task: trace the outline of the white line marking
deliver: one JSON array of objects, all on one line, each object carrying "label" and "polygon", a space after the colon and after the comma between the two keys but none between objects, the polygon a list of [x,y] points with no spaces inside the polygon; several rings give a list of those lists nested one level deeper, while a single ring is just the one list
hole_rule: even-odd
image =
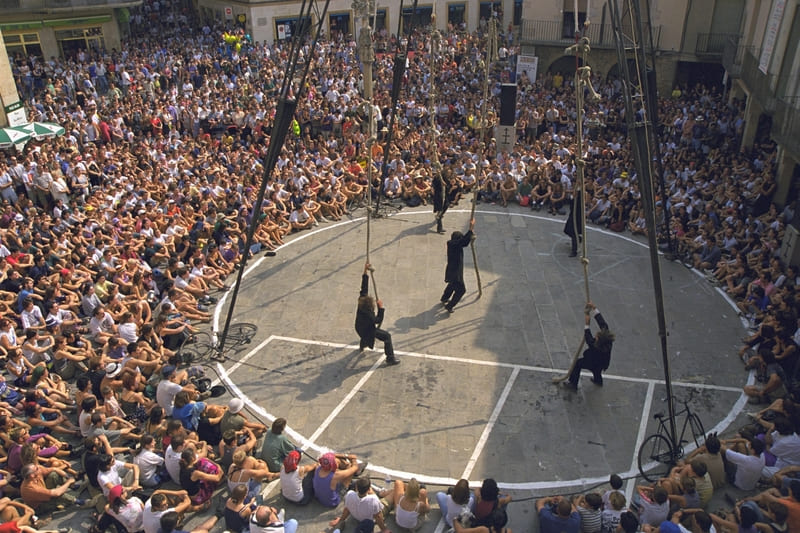
[{"label": "white line marking", "polygon": [[322,434],[338,415],[372,375],[382,362],[380,357],[361,378],[345,397],[334,409],[312,435],[309,439],[313,443]]},{"label": "white line marking", "polygon": [[[550,491],[606,483],[608,478],[604,477],[538,482],[508,483],[502,482],[498,483],[499,488],[509,490]],[[562,373],[564,370],[524,365],[516,365],[512,364],[409,352],[395,352],[405,356],[419,357],[452,362],[511,368],[516,371],[523,370],[538,371],[548,373]],[[433,485],[454,485],[458,480],[450,478],[423,475],[377,466],[369,465],[370,470],[381,475],[407,479],[415,477],[421,482]],[[243,399],[251,410],[271,423],[276,417],[251,400],[234,384],[225,368],[218,362],[217,369],[222,380],[233,394]],[[242,364],[272,340],[280,340],[338,348],[353,348],[353,345],[300,339],[273,335],[239,360]],[[715,426],[714,431],[722,431],[734,420],[748,399],[743,393],[727,417]],[[648,384],[647,413],[652,402],[652,392],[655,384],[662,381],[611,375],[605,375],[609,379]],[[277,251],[317,233],[349,223],[361,221],[364,217],[340,222],[302,235],[280,246]],[[287,426],[285,432],[301,445],[304,450],[310,448],[320,452],[324,449]],[[675,386],[735,392],[741,388],[692,383],[672,382]],[[605,231],[588,226],[588,230],[620,239],[645,249],[647,245],[627,236]],[[213,331],[218,331],[219,319],[225,301],[229,293],[225,293],[216,306],[213,317]],[[520,213],[507,213],[508,216],[519,216],[553,222],[561,222],[556,219]],[[626,472],[619,472],[622,478],[639,475],[634,459],[634,465]],[[267,258],[261,257],[245,270],[244,277]],[[502,212],[476,210],[480,214],[497,216],[507,214]],[[717,289],[735,310],[735,305],[724,291]],[[404,215],[427,215],[427,212],[405,212]],[[481,485],[481,481],[470,481],[470,486],[475,488]],[[469,210],[449,210],[453,213],[469,213]],[[748,376],[748,384],[753,383],[753,372]],[[380,358],[369,372],[373,372],[381,360]],[[638,442],[634,453],[638,453]],[[633,490],[631,485],[626,490]]]},{"label": "white line marking", "polygon": [[444,517],[445,516],[442,516],[436,526],[434,533],[441,533],[445,530],[446,524]]},{"label": "white line marking", "polygon": [[515,368],[512,373],[497,402],[488,422],[485,427],[467,464],[461,477],[468,479],[491,433],[516,379],[519,373],[520,368]]},{"label": "white line marking", "polygon": [[[395,353],[408,357],[413,357],[436,360],[501,368],[517,369],[552,374],[563,374],[567,369],[556,369],[547,367],[490,361],[458,357],[446,356],[407,351],[395,350]],[[297,343],[323,346],[333,348],[354,349],[357,345],[330,342],[275,335],[272,339]],[[740,392],[740,388],[736,387],[675,381],[672,385],[683,387],[732,392]],[[612,374],[604,374],[604,378],[620,381],[646,384],[653,383],[663,383],[663,380],[623,376]]]},{"label": "white line marking", "polygon": [[[649,414],[652,407],[653,395],[655,383],[651,382],[648,386],[645,397],[645,401],[642,407],[642,412],[636,440],[633,452],[634,455],[632,459],[629,471],[633,471],[638,473],[638,452],[645,438],[645,433],[647,429],[647,425],[649,420]],[[626,501],[630,503],[635,483],[635,478],[630,478],[626,485]]]}]

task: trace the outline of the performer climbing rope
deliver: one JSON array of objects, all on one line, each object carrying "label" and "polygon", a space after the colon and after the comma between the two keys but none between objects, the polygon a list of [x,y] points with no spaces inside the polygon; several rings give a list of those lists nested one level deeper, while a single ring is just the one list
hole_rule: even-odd
[{"label": "performer climbing rope", "polygon": [[[384,318],[385,310],[383,303],[380,299],[373,299],[369,294],[369,274],[372,270],[370,263],[366,262],[363,271],[355,322],[355,329],[360,338],[360,350],[367,348],[374,348],[375,339],[383,341],[387,367],[401,363],[395,356],[391,336],[387,331],[380,328]],[[377,315],[375,310],[377,304]]]}]

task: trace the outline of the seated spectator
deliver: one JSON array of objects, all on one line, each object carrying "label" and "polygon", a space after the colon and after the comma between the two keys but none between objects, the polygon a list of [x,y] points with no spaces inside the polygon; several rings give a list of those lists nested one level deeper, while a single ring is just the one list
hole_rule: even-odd
[{"label": "seated spectator", "polygon": [[453,528],[453,521],[457,519],[464,511],[471,511],[474,507],[474,496],[469,488],[468,480],[464,479],[460,479],[454,487],[448,489],[447,493],[439,492],[436,495],[437,502],[447,525]]},{"label": "seated spectator", "polygon": [[229,402],[228,407],[220,422],[220,430],[223,434],[228,430],[241,431],[246,427],[253,431],[253,432],[258,439],[266,432],[266,426],[258,422],[252,422],[247,419],[242,412],[245,403],[239,398],[232,398]]},{"label": "seated spectator", "polygon": [[395,520],[398,526],[412,530],[418,529],[422,524],[422,522],[431,508],[427,496],[427,490],[413,477],[407,484],[400,480],[395,481],[393,490],[392,491],[393,503],[395,510]]},{"label": "seated spectator", "polygon": [[337,454],[329,452],[322,455],[319,460],[319,464],[315,469],[313,481],[314,494],[319,502],[326,507],[337,507],[340,501],[339,490],[349,484],[354,476],[358,471],[360,466],[355,455]]},{"label": "seated spectator", "polygon": [[[536,508],[539,519],[540,533],[579,533],[581,524],[579,512],[569,500],[560,496],[541,498],[536,501]],[[454,525],[458,522],[454,520]],[[604,527],[603,532],[607,531]]]},{"label": "seated spectator", "polygon": [[271,481],[278,478],[280,474],[270,473],[264,462],[248,455],[244,450],[237,450],[232,457],[232,463],[228,471],[228,486],[230,490],[240,485],[248,486],[248,495],[253,496],[259,493],[262,481]]},{"label": "seated spectator", "polygon": [[[179,521],[179,516],[177,512],[173,511],[169,511],[162,515],[159,521],[160,529],[158,530],[162,533],[186,533],[186,532],[176,529]],[[209,533],[219,519],[215,515],[208,518],[197,527],[188,532],[189,533]],[[286,532],[290,533],[294,532]]]},{"label": "seated spectator", "polygon": [[198,456],[193,449],[186,448],[181,452],[180,469],[180,486],[187,491],[192,503],[191,511],[198,511],[205,510],[210,507],[213,494],[224,475],[222,469],[215,463],[205,457]]},{"label": "seated spectator", "polygon": [[581,533],[600,533],[602,525],[602,496],[598,493],[591,493],[584,495],[578,495],[574,501],[574,505],[580,516]]},{"label": "seated spectator", "polygon": [[[345,522],[350,515],[359,523],[365,520],[373,520],[383,532],[388,531],[384,519],[391,509],[389,505],[384,504],[374,492],[368,478],[358,478],[355,483],[355,490],[349,490],[345,496],[345,505],[341,515],[330,522],[329,526],[344,529]],[[413,512],[421,512],[423,505],[415,505]],[[393,498],[393,494],[388,494],[387,498]],[[425,499],[420,495],[417,499]],[[404,511],[400,511],[402,516]]]},{"label": "seated spectator", "polygon": [[[284,433],[287,422],[285,418],[277,418],[273,423],[269,432],[266,434],[261,452],[261,457],[266,463],[271,472],[279,472],[282,464],[286,456],[292,451],[297,448]],[[238,403],[234,406],[238,407]]]},{"label": "seated spectator", "polygon": [[140,488],[139,481],[139,467],[134,463],[129,463],[121,461],[110,455],[104,455],[99,462],[99,470],[97,476],[98,485],[106,498],[108,498],[110,490],[116,486],[120,485],[135,490]]},{"label": "seated spectator", "polygon": [[57,510],[75,506],[81,507],[85,504],[85,500],[79,499],[67,492],[75,482],[75,478],[69,477],[62,469],[49,468],[34,464],[29,464],[24,466],[21,472],[22,483],[20,491],[23,501],[41,515],[47,515]]},{"label": "seated spectator", "polygon": [[313,481],[316,468],[315,465],[307,465],[299,466],[300,458],[300,452],[293,450],[287,455],[283,462],[280,473],[281,490],[283,497],[292,502],[299,505],[306,505],[310,503],[314,496],[313,489]]},{"label": "seated spectator", "polygon": [[491,478],[487,478],[482,483],[481,487],[475,490],[475,501],[473,513],[477,522],[480,523],[487,519],[497,507],[504,507],[508,505],[512,499],[510,495],[500,496],[496,481]]},{"label": "seated spectator", "polygon": [[173,512],[180,516],[184,514],[191,506],[191,502],[185,490],[174,490],[158,489],[153,493],[144,506],[143,515],[143,530],[147,533],[158,533],[160,526],[160,518],[169,512]]},{"label": "seated spectator", "polygon": [[763,456],[764,443],[758,439],[750,440],[738,438],[722,441],[722,449],[729,481],[742,490],[751,490],[755,488],[765,464],[765,460]]},{"label": "seated spectator", "polygon": [[139,484],[144,487],[156,487],[166,480],[164,473],[164,458],[155,451],[155,440],[152,435],[146,434],[140,438],[139,446],[133,458],[133,462],[139,469]]},{"label": "seated spectator", "polygon": [[251,515],[249,526],[249,533],[270,533],[281,529],[286,533],[296,533],[298,526],[297,520],[293,519],[288,520],[284,520],[284,510],[279,511],[270,506],[262,505],[256,508]]},{"label": "seated spectator", "polygon": [[239,485],[230,491],[230,495],[226,502],[224,513],[225,524],[226,530],[232,533],[247,533],[249,530],[249,523],[252,512],[256,510],[257,506],[255,499],[248,497],[248,491],[246,485]]}]

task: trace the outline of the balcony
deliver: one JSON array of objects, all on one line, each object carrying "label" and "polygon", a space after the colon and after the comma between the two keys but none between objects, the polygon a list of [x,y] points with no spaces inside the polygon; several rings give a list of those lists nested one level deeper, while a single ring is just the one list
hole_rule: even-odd
[{"label": "balcony", "polygon": [[776,85],[776,76],[763,73],[758,67],[760,52],[753,48],[747,48],[742,55],[741,78],[748,90],[750,97],[756,100],[766,113],[771,114],[775,111],[776,105],[776,96],[774,92]]},{"label": "balcony", "polygon": [[722,55],[722,64],[728,74],[732,78],[741,78],[743,58],[746,52],[754,53],[755,47],[742,45],[738,39],[728,39],[725,44]]},{"label": "balcony", "polygon": [[[558,46],[567,47],[574,43],[575,39],[571,28],[567,26],[561,21],[531,20],[523,20],[520,29],[520,39],[524,44]],[[589,39],[592,47],[597,48],[611,48],[615,46],[613,29],[610,23],[602,24],[591,24],[588,28],[586,35]],[[653,26],[653,40],[655,48],[658,49],[660,41],[661,26]],[[631,27],[623,27],[623,34],[631,35]]]},{"label": "balcony", "polygon": [[6,14],[29,14],[32,12],[42,13],[43,12],[57,12],[61,10],[70,10],[84,8],[95,8],[99,7],[114,8],[137,6],[141,4],[143,0],[0,0],[0,8]]},{"label": "balcony", "polygon": [[775,107],[773,115],[773,122],[772,135],[776,142],[789,152],[796,158],[800,158],[800,97],[797,96],[793,97],[780,97],[775,99]]},{"label": "balcony", "polygon": [[695,56],[718,59],[722,57],[726,46],[730,42],[737,46],[741,38],[741,35],[735,34],[713,33],[698,33],[695,49]]}]

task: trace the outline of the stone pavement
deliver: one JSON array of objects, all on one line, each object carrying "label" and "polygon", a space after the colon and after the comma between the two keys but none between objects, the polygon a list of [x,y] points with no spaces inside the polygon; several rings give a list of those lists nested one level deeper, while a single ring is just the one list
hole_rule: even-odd
[{"label": "stone pavement", "polygon": [[[387,368],[380,350],[360,353],[353,325],[360,278],[366,254],[366,222],[361,209],[347,221],[325,224],[292,238],[274,257],[258,257],[247,270],[234,314],[234,322],[253,322],[260,328],[254,340],[218,368],[231,392],[244,398],[250,414],[268,423],[277,416],[287,417],[292,437],[314,457],[326,449],[355,453],[369,462],[368,473],[380,487],[384,478],[419,478],[434,492],[464,476],[477,486],[484,477],[494,477],[518,501],[509,506],[510,528],[526,532],[536,526],[533,496],[584,491],[607,480],[612,472],[627,478],[637,476],[637,445],[655,429],[652,413],[665,410],[662,365],[648,253],[642,241],[590,226],[588,236],[590,292],[617,338],[604,388],[593,385],[585,374],[576,393],[550,381],[565,372],[583,336],[584,279],[580,260],[568,257],[569,239],[562,233],[563,217],[549,217],[514,206],[507,209],[482,203],[476,213],[476,250],[484,294],[479,297],[470,249],[465,249],[466,297],[451,316],[439,304],[445,265],[445,244],[450,231],[467,229],[468,209],[449,211],[444,220],[447,236],[436,234],[430,209],[403,210],[390,217],[372,220],[370,251],[378,293],[387,309],[383,327],[391,332],[402,365]],[[707,430],[725,431],[743,407],[741,387],[747,377],[735,353],[746,331],[731,304],[700,275],[678,263],[662,261],[671,373],[676,396],[695,395],[692,404]],[[338,513],[313,504],[306,508],[284,505],[279,495],[270,503],[287,507],[287,516],[299,519],[301,533],[323,531]],[[437,509],[422,531],[442,530]],[[227,298],[218,305],[216,324],[224,323]]]}]

